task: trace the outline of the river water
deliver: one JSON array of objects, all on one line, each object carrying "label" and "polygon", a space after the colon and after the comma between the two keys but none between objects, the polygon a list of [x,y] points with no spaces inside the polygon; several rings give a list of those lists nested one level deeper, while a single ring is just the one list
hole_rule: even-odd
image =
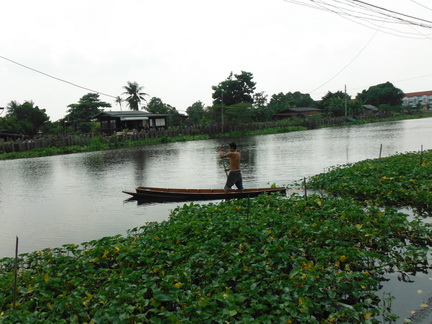
[{"label": "river water", "polygon": [[[15,249],[15,237],[19,236],[19,252],[23,253],[50,247],[57,247],[69,243],[79,243],[117,234],[125,234],[128,229],[143,225],[148,222],[167,220],[170,210],[183,203],[138,204],[128,201],[122,190],[131,190],[140,185],[162,187],[193,188],[223,188],[226,178],[221,161],[217,154],[217,147],[221,145],[228,149],[227,144],[232,140],[236,141],[242,156],[242,168],[245,187],[261,187],[273,184],[282,186],[315,174],[323,172],[329,167],[378,157],[382,146],[382,156],[411,151],[427,150],[432,148],[432,118],[319,129],[281,134],[255,136],[232,139],[199,141],[167,144],[135,148],[27,159],[0,161],[0,257],[13,256]],[[430,297],[432,292],[432,281],[429,279],[429,290],[423,287],[424,295],[415,300]]]}]

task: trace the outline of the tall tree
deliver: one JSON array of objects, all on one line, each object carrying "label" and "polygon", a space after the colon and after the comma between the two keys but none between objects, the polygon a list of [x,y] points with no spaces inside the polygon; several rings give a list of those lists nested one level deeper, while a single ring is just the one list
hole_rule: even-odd
[{"label": "tall tree", "polygon": [[298,91],[291,93],[293,92],[275,94],[271,98],[269,104],[269,109],[275,112],[278,112],[289,108],[298,107],[316,107],[315,101],[311,98],[309,94],[304,94]]},{"label": "tall tree", "polygon": [[320,109],[321,107],[326,115],[333,116],[345,116],[345,101],[347,105],[348,114],[350,114],[349,109],[350,111],[350,104],[351,100],[349,95],[341,91],[336,91],[338,92],[333,93],[329,91],[322,99],[320,103]]},{"label": "tall tree", "polygon": [[268,96],[262,91],[263,92],[254,93],[253,98],[254,108],[256,108],[265,107],[267,104],[267,98]]},{"label": "tall tree", "polygon": [[122,110],[122,102],[124,101],[122,97],[121,99],[121,96],[117,96],[115,99],[115,103],[119,105],[120,106],[120,110]]},{"label": "tall tree", "polygon": [[26,135],[33,136],[37,134],[41,129],[49,120],[48,116],[45,109],[39,109],[39,107],[34,105],[33,101],[27,101],[21,104],[15,101],[11,101],[7,106],[7,113],[4,119],[3,125],[6,125],[7,130],[18,133],[22,133]]},{"label": "tall tree", "polygon": [[67,106],[69,108],[68,113],[65,118],[72,127],[76,130],[83,132],[91,132],[91,123],[92,117],[101,112],[100,107],[111,107],[111,104],[104,102],[99,100],[99,94],[95,93],[88,93],[81,98],[77,104],[71,104]]},{"label": "tall tree", "polygon": [[152,97],[149,102],[146,108],[147,111],[151,113],[158,114],[167,114],[169,115],[167,119],[169,125],[179,125],[181,121],[180,115],[176,108],[168,104],[164,103],[161,99],[156,97]]},{"label": "tall tree", "polygon": [[145,97],[143,96],[148,96],[148,94],[143,92],[142,93],[143,87],[139,86],[137,82],[132,82],[128,81],[126,86],[122,87],[126,90],[123,94],[127,95],[128,97],[124,100],[127,101],[130,109],[135,111],[139,110],[139,105],[142,101],[146,101]]},{"label": "tall tree", "polygon": [[378,107],[380,105],[399,106],[402,104],[402,100],[405,96],[402,90],[397,88],[390,82],[385,83],[376,85],[371,87],[370,86],[368,90],[364,90],[355,97],[367,104],[373,105]]},{"label": "tall tree", "polygon": [[222,103],[226,106],[234,105],[240,103],[253,103],[253,95],[255,88],[256,83],[253,80],[253,74],[249,72],[241,71],[241,74],[235,74],[235,75],[231,72],[227,79],[221,82],[216,86],[212,86],[213,92],[212,96],[214,105],[221,105]]},{"label": "tall tree", "polygon": [[193,125],[197,125],[201,123],[204,120],[205,116],[205,108],[204,103],[200,102],[202,101],[197,101],[187,108],[186,111],[189,117],[189,123]]}]

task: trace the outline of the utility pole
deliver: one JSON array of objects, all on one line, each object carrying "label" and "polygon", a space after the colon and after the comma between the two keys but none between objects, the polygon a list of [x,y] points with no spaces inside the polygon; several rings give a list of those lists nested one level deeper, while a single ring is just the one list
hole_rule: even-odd
[{"label": "utility pole", "polygon": [[347,118],[347,106],[346,91],[346,86],[345,84],[345,89],[344,102],[345,114],[345,118]]},{"label": "utility pole", "polygon": [[221,128],[223,134],[224,131],[224,111],[223,94],[223,89],[221,89],[221,105],[222,109],[221,114],[221,123],[222,127]]}]

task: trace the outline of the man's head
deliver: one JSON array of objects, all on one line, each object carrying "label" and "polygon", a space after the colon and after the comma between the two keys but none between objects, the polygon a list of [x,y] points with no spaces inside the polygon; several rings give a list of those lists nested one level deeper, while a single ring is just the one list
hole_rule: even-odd
[{"label": "man's head", "polygon": [[229,144],[230,149],[235,150],[236,150],[237,146],[236,143],[233,142]]}]

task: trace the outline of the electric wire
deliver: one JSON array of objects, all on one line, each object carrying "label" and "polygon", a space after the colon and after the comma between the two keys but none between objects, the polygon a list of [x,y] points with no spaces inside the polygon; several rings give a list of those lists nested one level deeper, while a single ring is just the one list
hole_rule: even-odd
[{"label": "electric wire", "polygon": [[432,11],[432,9],[422,4],[417,2],[418,1],[410,0],[412,2],[428,10]]},{"label": "electric wire", "polygon": [[332,81],[334,79],[340,74],[350,65],[358,58],[369,45],[375,37],[377,34],[379,30],[376,30],[374,34],[372,36],[359,52],[358,52],[356,56],[355,56],[339,71],[331,78],[321,85],[308,93],[313,93],[317,90],[321,88],[325,85]]},{"label": "electric wire", "polygon": [[46,73],[30,67],[10,59],[0,55],[0,58],[20,66],[33,71],[51,78],[68,84],[88,91],[102,95],[116,99],[117,97],[118,96],[113,96],[102,92],[91,89],[63,79],[56,77]]},{"label": "electric wire", "polygon": [[[396,36],[416,39],[432,37],[432,36],[418,33],[414,34],[403,30],[400,27],[415,26],[427,29],[432,29],[432,21],[386,8],[378,6],[368,2],[357,0],[282,0],[286,2],[332,13],[370,28],[376,29],[376,23],[382,23],[386,24],[379,31]],[[412,0],[416,5],[424,6],[413,0]]]}]

